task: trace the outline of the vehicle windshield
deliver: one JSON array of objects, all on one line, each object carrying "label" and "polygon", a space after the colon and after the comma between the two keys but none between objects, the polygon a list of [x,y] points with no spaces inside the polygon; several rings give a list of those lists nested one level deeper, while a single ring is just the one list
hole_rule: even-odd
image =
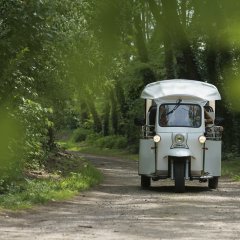
[{"label": "vehicle windshield", "polygon": [[159,113],[159,123],[161,127],[188,127],[197,128],[201,126],[201,108],[199,105],[195,104],[182,104],[178,102],[179,103],[164,104],[160,105]]}]

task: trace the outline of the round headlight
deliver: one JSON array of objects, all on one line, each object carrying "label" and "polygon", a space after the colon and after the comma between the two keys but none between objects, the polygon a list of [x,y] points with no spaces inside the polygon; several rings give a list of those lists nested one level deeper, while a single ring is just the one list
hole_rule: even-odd
[{"label": "round headlight", "polygon": [[153,138],[154,142],[156,142],[157,143],[161,141],[161,137],[159,135],[155,135]]},{"label": "round headlight", "polygon": [[206,140],[206,137],[202,135],[202,136],[199,137],[199,142],[202,144],[204,144]]},{"label": "round headlight", "polygon": [[181,134],[177,134],[175,137],[175,142],[178,144],[182,144],[184,141],[184,136]]}]

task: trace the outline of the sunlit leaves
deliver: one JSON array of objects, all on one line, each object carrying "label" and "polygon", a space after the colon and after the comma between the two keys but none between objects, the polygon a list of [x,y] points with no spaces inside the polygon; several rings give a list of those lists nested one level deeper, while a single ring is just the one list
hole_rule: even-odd
[{"label": "sunlit leaves", "polygon": [[23,160],[22,158],[23,154],[23,146],[24,132],[21,123],[16,119],[14,117],[10,108],[7,110],[1,107],[0,112],[0,153],[1,151],[0,158],[0,191],[1,189],[1,185],[6,183],[6,182],[17,178],[20,173],[21,173]]}]

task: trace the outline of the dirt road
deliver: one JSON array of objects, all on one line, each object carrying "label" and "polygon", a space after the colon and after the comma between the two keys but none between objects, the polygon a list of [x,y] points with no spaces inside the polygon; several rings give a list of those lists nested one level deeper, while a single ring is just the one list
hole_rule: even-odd
[{"label": "dirt road", "polygon": [[178,194],[174,193],[173,183],[169,181],[156,182],[150,190],[141,190],[139,186],[139,178],[137,175],[137,163],[120,159],[100,158],[87,156],[104,173],[105,179],[102,184],[89,191],[83,193],[71,200],[64,202],[55,202],[38,208],[34,210],[18,213],[0,213],[0,239],[8,240],[11,239],[19,240],[36,239],[88,239],[112,240],[117,239],[127,240],[176,239],[228,239],[240,239],[240,183],[236,183],[226,179],[221,179],[219,189],[213,191],[209,191],[206,183],[201,184],[195,181],[187,184],[186,192],[182,194]]}]

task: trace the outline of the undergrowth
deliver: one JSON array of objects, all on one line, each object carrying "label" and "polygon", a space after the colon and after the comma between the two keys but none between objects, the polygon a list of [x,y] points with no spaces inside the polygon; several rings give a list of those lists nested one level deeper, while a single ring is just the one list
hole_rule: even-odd
[{"label": "undergrowth", "polygon": [[240,181],[240,157],[236,157],[229,160],[222,161],[222,174],[223,176],[232,178],[233,180]]},{"label": "undergrowth", "polygon": [[92,133],[87,132],[82,129],[77,129],[69,133],[68,131],[68,137],[64,139],[61,135],[57,142],[62,147],[68,150],[73,151],[79,151],[83,153],[88,153],[98,155],[107,156],[120,157],[124,157],[130,159],[137,160],[138,158],[137,152],[138,151],[135,145],[128,145],[127,137],[119,135],[114,135],[104,136],[100,134]]},{"label": "undergrowth", "polygon": [[0,195],[0,208],[5,209],[14,209],[12,210],[29,208],[35,204],[43,204],[52,201],[65,200],[75,195],[79,192],[87,189],[92,186],[97,184],[101,181],[102,177],[101,173],[88,162],[84,159],[67,154],[62,155],[64,156],[51,158],[49,161],[47,171],[28,172],[23,180],[10,187],[8,191]]}]

